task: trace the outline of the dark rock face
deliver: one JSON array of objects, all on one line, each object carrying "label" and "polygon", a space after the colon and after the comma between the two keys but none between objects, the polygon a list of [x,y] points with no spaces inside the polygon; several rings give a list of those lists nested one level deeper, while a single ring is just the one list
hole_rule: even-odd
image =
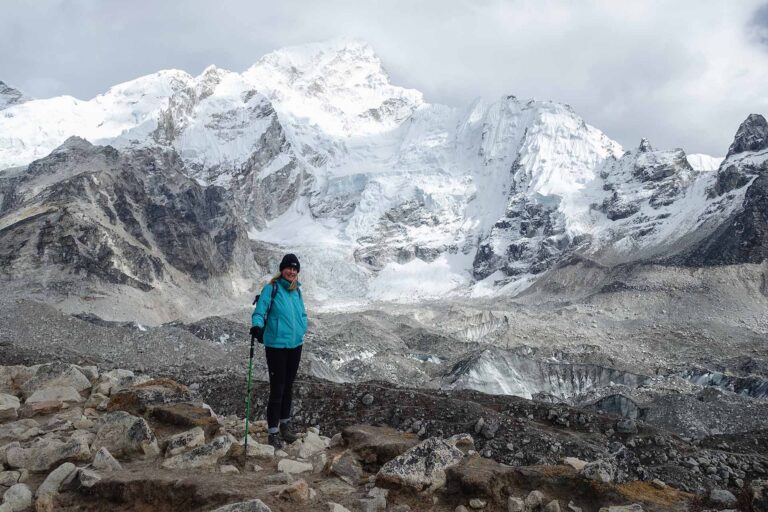
[{"label": "dark rock face", "polygon": [[730,219],[719,226],[715,232],[683,257],[677,259],[686,265],[699,266],[722,265],[745,263],[759,263],[768,258],[768,169],[762,169],[760,174],[747,189],[742,209]]},{"label": "dark rock face", "polygon": [[10,106],[22,103],[26,100],[21,92],[9,86],[2,81],[0,81],[0,110]]},{"label": "dark rock face", "polygon": [[25,173],[0,180],[0,272],[14,279],[35,281],[44,269],[48,279],[76,275],[101,283],[127,285],[146,292],[170,277],[168,271],[172,267],[196,281],[203,281],[226,274],[247,260],[250,250],[244,226],[236,214],[232,195],[220,187],[203,187],[184,176],[183,162],[172,152],[145,149],[121,153],[110,147],[96,147],[80,138],[71,138],[47,157],[31,163]]},{"label": "dark rock face", "polygon": [[473,263],[473,274],[476,279],[484,279],[499,269],[507,276],[514,276],[526,273],[538,274],[551,267],[566,252],[572,241],[565,233],[563,223],[557,210],[557,198],[550,198],[537,202],[518,197],[510,201],[503,218],[496,222],[487,240],[479,245]]},{"label": "dark rock face", "polygon": [[741,124],[736,134],[734,142],[730,146],[727,157],[729,156],[747,151],[760,151],[768,148],[768,123],[762,115],[758,114],[750,114],[746,120]]}]

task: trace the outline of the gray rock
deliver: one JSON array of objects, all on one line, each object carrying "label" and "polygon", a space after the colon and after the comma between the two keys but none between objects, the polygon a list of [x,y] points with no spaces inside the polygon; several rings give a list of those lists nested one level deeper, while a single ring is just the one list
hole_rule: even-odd
[{"label": "gray rock", "polygon": [[510,496],[508,499],[508,503],[507,506],[508,512],[525,512],[525,501],[518,497],[514,497]]},{"label": "gray rock", "polygon": [[303,462],[286,458],[279,461],[278,466],[278,471],[293,474],[298,474],[306,472],[311,472],[314,468],[312,464],[307,462]]},{"label": "gray rock", "polygon": [[162,464],[163,468],[176,469],[209,468],[216,466],[219,460],[226,455],[232,445],[232,441],[226,436],[220,436],[207,444],[193,449],[191,451],[174,456],[165,460]]},{"label": "gray rock", "polygon": [[44,364],[39,366],[32,377],[24,383],[21,387],[24,397],[30,397],[37,391],[45,388],[58,387],[73,387],[78,393],[91,388],[91,381],[74,365],[57,362],[56,363]]},{"label": "gray rock", "polygon": [[40,434],[41,432],[39,423],[33,419],[23,419],[1,425],[0,426],[0,444],[16,441],[25,441]]},{"label": "gray rock", "polygon": [[117,471],[122,470],[121,464],[114,458],[106,447],[101,447],[94,457],[92,464],[95,469],[108,472],[111,471]]},{"label": "gray rock", "polygon": [[638,431],[638,429],[635,421],[629,418],[619,420],[616,424],[616,431],[620,433],[629,434],[636,434]]},{"label": "gray rock", "polygon": [[249,501],[229,504],[211,511],[212,512],[271,512],[271,509],[259,499],[255,499]]},{"label": "gray rock", "polygon": [[168,457],[174,456],[201,445],[205,444],[205,433],[201,427],[195,427],[193,429],[173,435],[168,439],[165,451],[165,456]]},{"label": "gray rock", "polygon": [[13,468],[23,468],[33,472],[45,472],[62,463],[69,461],[74,462],[90,460],[91,454],[87,441],[81,437],[73,437],[68,442],[63,442],[56,439],[44,438],[37,438],[27,449],[17,446],[9,448],[6,453],[7,464]]},{"label": "gray rock", "polygon": [[374,396],[369,393],[366,393],[362,398],[361,400],[364,405],[369,406],[374,403]]},{"label": "gray rock", "polygon": [[470,508],[477,510],[485,508],[487,506],[487,502],[483,500],[476,498],[470,500],[469,504]]},{"label": "gray rock", "polygon": [[134,454],[142,454],[148,456],[154,456],[159,454],[159,450],[156,437],[145,420],[123,411],[117,411],[104,415],[99,419],[97,432],[93,444],[93,449],[97,450],[105,446],[115,457],[128,456]]},{"label": "gray rock", "polygon": [[358,500],[360,512],[377,512],[386,510],[387,504],[386,498],[380,496],[375,497],[368,497]]},{"label": "gray rock", "polygon": [[45,480],[38,488],[35,494],[36,500],[35,506],[37,512],[52,512],[55,510],[54,505],[55,498],[64,481],[71,477],[77,470],[76,466],[71,463],[64,463],[48,475]]},{"label": "gray rock", "polygon": [[44,414],[67,408],[71,405],[83,402],[84,400],[75,388],[70,386],[58,386],[38,389],[24,402],[23,415],[30,416],[37,414]]},{"label": "gray rock", "polygon": [[354,486],[358,485],[363,474],[363,469],[357,458],[351,450],[347,450],[342,453],[335,456],[332,460],[330,468],[330,471],[349,484]]},{"label": "gray rock", "polygon": [[294,479],[291,473],[279,472],[278,473],[266,476],[263,480],[264,484],[282,485],[286,485],[292,483]]},{"label": "gray rock", "polygon": [[433,491],[445,484],[445,470],[461,461],[464,455],[462,451],[442,439],[433,437],[426,440],[384,464],[377,474],[377,479],[387,483],[406,487],[419,491],[427,489]]},{"label": "gray rock", "polygon": [[83,468],[78,468],[77,478],[79,483],[81,487],[89,488],[93,487],[97,482],[101,480],[101,476],[95,471],[89,469]]},{"label": "gray rock", "polygon": [[350,512],[348,509],[339,504],[333,502],[329,502],[327,503],[328,507],[328,511],[331,512]]},{"label": "gray rock", "polygon": [[296,454],[299,458],[308,459],[314,454],[325,450],[327,446],[324,440],[317,434],[312,432],[308,432],[305,437],[298,439],[292,444],[290,446],[288,451]]},{"label": "gray rock", "polygon": [[599,512],[644,512],[644,510],[640,504],[632,504],[630,505],[612,506],[600,508]]},{"label": "gray rock", "polygon": [[16,396],[3,393],[0,393],[0,421],[11,420],[15,420],[18,416],[18,411],[20,407],[20,401]]},{"label": "gray rock", "polygon": [[556,500],[551,500],[543,509],[544,512],[560,512],[561,509],[558,501]]},{"label": "gray rock", "polygon": [[737,503],[737,499],[730,491],[722,489],[713,489],[710,493],[709,498],[712,502],[722,507],[734,507]]},{"label": "gray rock", "polygon": [[21,471],[0,471],[0,487],[9,487],[17,483],[19,483],[19,479],[21,475]]},{"label": "gray rock", "polygon": [[542,506],[545,500],[545,498],[542,492],[537,490],[532,490],[526,497],[524,502],[527,510],[536,510]]},{"label": "gray rock", "polygon": [[0,506],[0,512],[21,512],[31,507],[32,503],[32,492],[26,484],[20,483],[12,486],[7,490],[3,496],[3,502]]},{"label": "gray rock", "polygon": [[615,468],[610,462],[603,460],[597,460],[586,464],[580,472],[585,478],[606,483],[612,482],[615,474]]}]

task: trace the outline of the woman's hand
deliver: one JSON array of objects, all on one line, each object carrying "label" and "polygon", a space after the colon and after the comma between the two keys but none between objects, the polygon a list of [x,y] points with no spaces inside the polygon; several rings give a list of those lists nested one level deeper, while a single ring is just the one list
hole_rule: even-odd
[{"label": "woman's hand", "polygon": [[259,343],[263,343],[263,333],[264,331],[262,327],[254,326],[253,325],[250,329],[250,336],[257,339]]}]

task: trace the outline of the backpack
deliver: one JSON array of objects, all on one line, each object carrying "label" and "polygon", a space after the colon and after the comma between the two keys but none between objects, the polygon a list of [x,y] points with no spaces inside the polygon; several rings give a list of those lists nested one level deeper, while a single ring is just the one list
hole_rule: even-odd
[{"label": "backpack", "polygon": [[[273,282],[270,300],[267,310],[264,316],[264,328],[266,331],[267,322],[270,311],[275,297],[277,292],[278,284]],[[252,305],[256,305],[260,297],[260,294],[257,294],[252,304]],[[256,340],[263,345],[263,339],[261,340]]]}]

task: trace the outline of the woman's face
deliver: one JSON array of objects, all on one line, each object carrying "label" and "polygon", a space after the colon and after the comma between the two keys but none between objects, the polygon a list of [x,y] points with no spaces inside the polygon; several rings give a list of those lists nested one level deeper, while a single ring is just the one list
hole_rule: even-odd
[{"label": "woman's face", "polygon": [[282,277],[291,282],[292,282],[297,278],[298,272],[297,270],[291,267],[285,267],[281,272]]}]

